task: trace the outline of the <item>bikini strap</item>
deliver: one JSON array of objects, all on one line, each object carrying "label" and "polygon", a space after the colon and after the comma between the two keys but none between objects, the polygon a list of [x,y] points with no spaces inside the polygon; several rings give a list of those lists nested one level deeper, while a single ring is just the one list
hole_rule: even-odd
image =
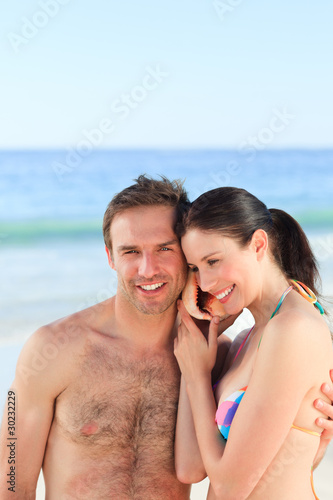
[{"label": "bikini strap", "polygon": [[292,285],[288,287],[282,295],[275,309],[270,318],[271,320],[279,310],[285,298],[288,294],[293,288],[293,285]]},{"label": "bikini strap", "polygon": [[[290,285],[285,291],[282,295],[275,309],[270,318],[271,320],[279,310],[285,298],[288,294],[294,288],[293,285]],[[263,333],[262,332],[258,345],[258,350],[259,348],[263,337]]]},{"label": "bikini strap", "polygon": [[[253,326],[249,331],[243,340],[232,362],[232,364],[233,364],[238,356],[242,349],[249,337],[255,325],[253,325]],[[212,388],[214,392],[220,381],[219,379],[213,386]],[[245,390],[247,387],[244,389]]]},{"label": "bikini strap", "polygon": [[319,500],[318,496],[317,496],[314,488],[313,471],[313,466],[311,466],[311,475],[310,479],[311,483],[312,491],[315,497],[315,500]]},{"label": "bikini strap", "polygon": [[318,431],[314,431],[301,427],[297,426],[293,424],[292,424],[291,428],[301,431],[306,433],[317,437],[321,437],[321,433],[317,432]]},{"label": "bikini strap", "polygon": [[[290,291],[294,289],[299,292],[301,296],[314,305],[319,311],[322,316],[324,314],[324,310],[318,301],[316,296],[313,291],[301,282],[293,279],[292,281],[292,285],[289,286],[282,295],[275,309],[270,318],[271,319],[276,315],[280,308],[284,300]],[[233,362],[235,361],[246,342],[248,338],[254,327],[252,327],[246,336],[238,350],[234,359]],[[263,334],[262,334],[258,344],[258,350],[262,340]]]},{"label": "bikini strap", "polygon": [[254,327],[254,324],[252,328],[251,328],[242,342],[233,360],[233,364],[240,353],[245,344],[249,337]]},{"label": "bikini strap", "polygon": [[[319,311],[322,316],[324,314],[324,310],[318,301],[316,296],[313,291],[301,282],[293,279],[292,281],[292,285],[288,287],[282,295],[275,309],[270,318],[271,320],[279,310],[285,298],[292,289],[294,289],[299,292],[301,296],[314,305]],[[259,341],[258,345],[258,349],[259,349],[263,335],[262,335]]]},{"label": "bikini strap", "polygon": [[324,314],[324,310],[322,306],[319,303],[316,296],[313,291],[304,284],[302,282],[292,279],[293,284],[294,288],[299,292],[301,296],[314,305],[319,311],[322,316]]}]

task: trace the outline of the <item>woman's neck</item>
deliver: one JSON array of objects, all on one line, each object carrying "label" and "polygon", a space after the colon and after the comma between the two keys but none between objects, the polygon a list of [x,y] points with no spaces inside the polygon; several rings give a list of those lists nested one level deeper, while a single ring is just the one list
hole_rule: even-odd
[{"label": "woman's neck", "polygon": [[281,271],[272,266],[265,274],[260,287],[257,292],[256,296],[253,301],[248,307],[255,320],[256,326],[264,325],[268,322],[278,303],[283,293],[290,285],[289,281],[286,278]]}]

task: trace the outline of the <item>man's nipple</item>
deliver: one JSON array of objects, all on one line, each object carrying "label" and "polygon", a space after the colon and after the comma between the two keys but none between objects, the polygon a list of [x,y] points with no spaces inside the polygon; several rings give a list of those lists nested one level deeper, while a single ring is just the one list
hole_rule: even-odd
[{"label": "man's nipple", "polygon": [[84,425],[80,430],[81,434],[85,436],[89,436],[94,434],[96,433],[98,429],[98,425],[96,422],[92,421]]}]

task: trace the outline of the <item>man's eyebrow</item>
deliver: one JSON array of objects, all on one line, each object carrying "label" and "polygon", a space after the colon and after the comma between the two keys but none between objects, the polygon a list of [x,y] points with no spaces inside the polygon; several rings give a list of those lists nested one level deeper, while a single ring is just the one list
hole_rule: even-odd
[{"label": "man's eyebrow", "polygon": [[133,250],[137,248],[135,245],[121,245],[117,247],[117,251],[122,252],[122,251],[126,251]]},{"label": "man's eyebrow", "polygon": [[179,240],[178,239],[174,239],[172,240],[171,240],[167,242],[160,244],[158,245],[161,247],[170,246],[175,244],[179,244]]},{"label": "man's eyebrow", "polygon": [[[138,247],[134,245],[121,245],[117,247],[117,251],[120,252],[134,250]],[[162,247],[169,246],[177,244],[179,244],[179,240],[178,239],[174,239],[169,241],[157,244],[158,247]]]}]

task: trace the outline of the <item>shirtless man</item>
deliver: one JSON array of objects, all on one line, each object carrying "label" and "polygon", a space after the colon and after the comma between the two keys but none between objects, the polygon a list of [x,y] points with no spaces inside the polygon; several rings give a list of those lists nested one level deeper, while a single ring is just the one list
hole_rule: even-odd
[{"label": "shirtless man", "polygon": [[[105,212],[103,228],[109,264],[118,274],[118,288],[115,296],[101,303],[39,329],[27,342],[19,358],[14,382],[11,390],[15,396],[16,420],[10,435],[7,423],[7,409],[2,424],[0,465],[1,469],[0,500],[35,500],[36,483],[42,466],[46,488],[46,500],[189,500],[190,486],[178,482],[175,474],[173,446],[180,377],[173,351],[173,340],[176,334],[176,301],[186,281],[186,265],[175,230],[175,225],[183,207],[188,203],[187,196],[181,186],[166,180],[156,181],[141,176],[135,184],[114,197]],[[11,446],[15,449],[15,465],[8,465]]]}]

